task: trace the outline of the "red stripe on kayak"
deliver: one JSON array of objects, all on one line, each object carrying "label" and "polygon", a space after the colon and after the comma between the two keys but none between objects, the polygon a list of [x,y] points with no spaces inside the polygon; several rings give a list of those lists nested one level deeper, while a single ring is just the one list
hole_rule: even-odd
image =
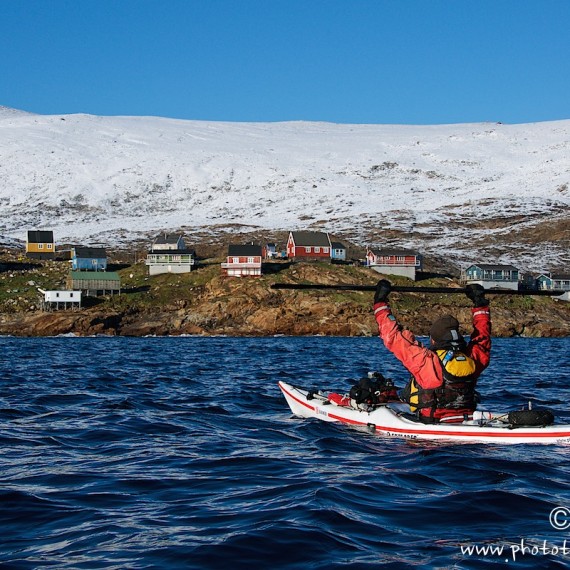
[{"label": "red stripe on kayak", "polygon": [[[306,402],[306,400],[295,396],[295,395],[287,390],[280,384],[279,385],[280,389],[286,394],[298,403],[302,405],[312,411],[316,413],[316,408]],[[353,420],[352,420],[330,413],[327,409],[327,417],[328,417],[341,422],[353,425],[359,425],[366,426],[369,424]]]},{"label": "red stripe on kayak", "polygon": [[521,431],[518,427],[515,432],[506,428],[497,428],[497,431],[490,432],[486,431],[461,431],[427,430],[385,427],[376,425],[376,430],[394,432],[405,434],[445,435],[450,436],[475,437],[479,437],[483,436],[487,437],[514,438],[544,437],[551,438],[570,438],[570,432],[529,432]]},{"label": "red stripe on kayak", "polygon": [[[570,431],[564,432],[528,432],[520,431],[518,427],[516,431],[505,428],[497,428],[497,431],[450,431],[423,429],[390,427],[374,424],[377,431],[384,431],[404,434],[441,435],[451,436],[474,437],[474,438],[483,436],[488,437],[513,438],[533,437],[548,438],[570,438]],[[333,414],[327,411],[328,417],[346,424],[366,426],[374,422],[361,422]],[[279,384],[280,389],[298,403],[312,411],[316,412],[316,408],[312,406],[302,399],[297,397]]]},{"label": "red stripe on kayak", "polygon": [[302,405],[312,411],[316,411],[314,406],[309,405],[306,401],[297,397],[293,394],[285,389],[280,383],[279,385],[280,389],[298,403]]}]

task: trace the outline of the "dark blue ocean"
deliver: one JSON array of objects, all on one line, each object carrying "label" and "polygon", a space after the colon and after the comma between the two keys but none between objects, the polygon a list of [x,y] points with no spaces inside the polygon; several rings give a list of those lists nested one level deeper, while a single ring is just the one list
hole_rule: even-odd
[{"label": "dark blue ocean", "polygon": [[[434,444],[388,439],[342,426],[293,417],[276,384],[279,378],[302,386],[347,391],[352,382],[370,370],[380,370],[402,385],[407,375],[377,338],[65,338],[37,339],[0,338],[0,567],[5,568],[109,569],[344,568],[570,568],[570,447],[539,445]],[[529,401],[555,410],[559,422],[570,422],[570,339],[516,339],[495,339],[492,364],[479,381],[487,409],[519,409]]]}]

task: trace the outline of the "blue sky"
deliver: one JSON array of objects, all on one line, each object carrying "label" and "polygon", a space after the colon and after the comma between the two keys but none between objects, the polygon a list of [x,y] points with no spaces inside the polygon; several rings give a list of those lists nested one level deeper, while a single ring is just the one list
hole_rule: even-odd
[{"label": "blue sky", "polygon": [[570,118],[570,0],[67,0],[0,0],[0,104],[43,114],[86,113],[101,115],[153,115],[174,118],[231,121],[277,121],[298,120],[358,123],[432,124],[489,121],[519,123]]}]

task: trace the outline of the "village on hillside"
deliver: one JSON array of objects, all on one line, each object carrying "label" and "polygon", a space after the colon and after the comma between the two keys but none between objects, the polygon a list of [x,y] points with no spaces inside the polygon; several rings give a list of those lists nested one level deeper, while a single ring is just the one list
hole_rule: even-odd
[{"label": "village on hillside", "polygon": [[[420,252],[402,248],[367,248],[364,259],[348,259],[347,247],[339,241],[333,241],[328,233],[315,231],[290,231],[285,245],[281,248],[275,243],[258,244],[254,243],[228,244],[225,260],[219,265],[221,274],[230,278],[253,277],[261,276],[267,263],[274,260],[303,261],[324,261],[333,264],[354,264],[363,265],[383,275],[404,277],[414,282],[423,268],[423,258]],[[108,271],[107,252],[104,247],[74,246],[64,249],[57,249],[53,231],[45,230],[29,230],[27,234],[25,257],[35,260],[58,260],[70,265],[64,288],[38,288],[40,308],[44,310],[70,310],[81,308],[85,298],[121,294],[121,275],[116,271]],[[460,280],[462,284],[478,283],[487,289],[536,290],[560,290],[566,292],[556,300],[570,301],[570,273],[524,273],[514,266],[480,262],[472,259],[471,264],[462,269]],[[193,272],[199,264],[196,251],[188,246],[182,233],[161,233],[151,242],[145,261],[149,278],[166,273],[180,274]]]}]

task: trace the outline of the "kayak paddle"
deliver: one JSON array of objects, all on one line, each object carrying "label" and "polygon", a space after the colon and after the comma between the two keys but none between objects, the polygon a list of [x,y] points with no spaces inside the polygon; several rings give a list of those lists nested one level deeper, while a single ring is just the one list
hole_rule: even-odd
[{"label": "kayak paddle", "polygon": [[[271,289],[284,290],[306,290],[310,289],[323,290],[376,291],[376,285],[345,285],[337,284],[333,285],[290,283],[276,283],[271,285]],[[467,289],[456,287],[446,287],[402,286],[394,285],[390,288],[392,292],[411,293],[438,293],[465,294]],[[521,290],[499,289],[486,289],[484,294],[513,295],[540,296],[558,296],[562,295],[566,292],[562,290]]]}]

